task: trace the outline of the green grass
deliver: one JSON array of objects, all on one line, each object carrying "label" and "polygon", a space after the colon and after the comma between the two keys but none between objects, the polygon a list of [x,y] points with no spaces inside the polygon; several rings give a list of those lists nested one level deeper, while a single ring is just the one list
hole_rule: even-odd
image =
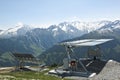
[{"label": "green grass", "polygon": [[[41,72],[37,73],[39,72],[30,72],[32,71],[27,72],[23,71],[25,72],[14,72],[6,73],[2,74],[4,73],[0,74],[0,75],[4,76],[8,76],[7,75],[15,77],[16,78],[7,78],[7,80],[24,80],[22,79],[27,80],[33,80],[31,79],[38,80],[62,80],[62,78],[54,76],[49,75],[45,75],[46,72],[47,74],[47,71]],[[63,79],[66,80],[68,79]],[[0,77],[0,79],[1,79],[1,78]]]}]

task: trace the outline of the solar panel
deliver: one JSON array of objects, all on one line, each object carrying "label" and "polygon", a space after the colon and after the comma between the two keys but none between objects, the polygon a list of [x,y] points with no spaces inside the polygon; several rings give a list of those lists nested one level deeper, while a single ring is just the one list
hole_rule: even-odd
[{"label": "solar panel", "polygon": [[15,58],[16,59],[20,61],[29,62],[33,61],[32,62],[34,61],[35,63],[36,59],[32,54],[27,54],[17,53],[13,53],[13,55]]},{"label": "solar panel", "polygon": [[13,55],[17,58],[36,58],[31,54],[23,54],[17,53],[13,53]]},{"label": "solar panel", "polygon": [[102,44],[109,41],[114,40],[112,39],[86,39],[82,40],[72,41],[60,43],[60,45],[69,46],[76,46],[74,47],[83,46],[94,46]]},{"label": "solar panel", "polygon": [[27,68],[24,68],[24,65],[26,62],[29,63],[39,64],[39,60],[38,60],[31,54],[24,53],[26,54],[20,53],[13,53],[13,57],[16,58],[14,59],[18,61],[18,63],[16,67],[19,69],[23,69],[21,70],[25,69]]}]

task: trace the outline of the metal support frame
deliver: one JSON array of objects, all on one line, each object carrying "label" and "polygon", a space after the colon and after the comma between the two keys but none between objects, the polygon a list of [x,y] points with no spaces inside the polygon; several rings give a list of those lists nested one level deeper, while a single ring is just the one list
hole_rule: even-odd
[{"label": "metal support frame", "polygon": [[24,66],[24,62],[25,61],[21,60],[20,59],[18,67],[21,68],[25,67]]},{"label": "metal support frame", "polygon": [[67,53],[68,59],[70,63],[71,58],[70,54],[70,50],[71,50],[69,46],[65,46]]},{"label": "metal support frame", "polygon": [[87,56],[88,57],[86,58],[93,57],[93,60],[95,58],[96,60],[99,56],[100,59],[102,55],[100,46],[96,45],[98,46],[94,46],[97,48],[93,50],[94,49],[88,48]]},{"label": "metal support frame", "polygon": [[[65,46],[67,53],[69,64],[71,60],[71,58],[70,54],[73,53],[73,50],[71,46]],[[85,71],[87,74],[88,72],[88,71],[81,61],[79,59],[78,61],[82,67]]]}]

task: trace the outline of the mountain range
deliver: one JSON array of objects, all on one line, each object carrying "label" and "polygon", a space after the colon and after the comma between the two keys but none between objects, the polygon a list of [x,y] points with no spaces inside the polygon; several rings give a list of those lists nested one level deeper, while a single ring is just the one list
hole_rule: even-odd
[{"label": "mountain range", "polygon": [[[74,36],[77,37],[75,36],[80,36],[86,33],[88,33],[92,31],[96,30],[105,25],[110,23],[112,21],[105,21],[91,22],[83,22],[75,21],[73,22],[63,22],[59,24],[55,25],[52,25],[47,28],[48,29],[44,28],[39,28],[41,29],[45,29],[52,32],[53,36],[56,36],[62,33],[62,32],[66,33],[70,35],[73,34],[71,35],[75,34]],[[28,32],[34,29],[32,25],[28,25],[21,23],[17,23],[19,24],[16,24],[14,28],[11,28],[7,30],[0,30],[0,38],[8,38],[17,36],[22,35],[24,35]],[[77,33],[82,33],[80,34],[76,34]]]},{"label": "mountain range", "polygon": [[[119,43],[118,39],[119,41],[120,27],[120,21],[118,20],[114,21],[107,21],[89,22],[81,22],[77,21],[71,22],[64,22],[56,25],[52,25],[47,28],[32,28],[31,26],[23,24],[16,25],[15,28],[11,28],[7,30],[1,30],[0,33],[0,62],[2,63],[0,66],[4,66],[8,65],[7,63],[11,64],[10,65],[13,64],[13,58],[11,57],[11,53],[17,52],[21,53],[25,53],[32,54],[35,56],[37,56],[42,59],[43,57],[47,63],[48,62],[50,57],[52,56],[56,57],[56,59],[54,60],[58,61],[57,58],[56,56],[59,55],[58,57],[59,60],[60,56],[64,56],[58,54],[62,51],[64,51],[63,49],[55,46],[53,46],[59,42],[66,40],[72,40],[88,38],[115,38],[116,43]],[[117,49],[119,53],[119,46],[118,44],[117,48]],[[53,62],[55,61],[51,60],[51,63],[55,63]],[[54,56],[53,53],[57,54]],[[47,58],[44,57],[48,56],[47,57]],[[55,52],[58,51],[57,53]],[[63,52],[61,53],[63,54]],[[51,58],[53,59],[55,58]],[[11,63],[10,62],[11,60]]]},{"label": "mountain range", "polygon": [[[120,22],[119,20],[115,20],[117,21],[111,22],[110,23],[103,26],[96,30],[86,34],[82,35],[82,36],[71,39],[65,40],[66,41],[80,40],[83,39],[113,39],[113,40],[107,43],[100,45],[99,45],[102,51],[101,54],[102,52],[102,58],[106,60],[112,59],[117,61],[120,62],[120,57],[119,59],[120,53],[120,36],[119,38],[120,32]],[[46,64],[50,65],[54,64],[58,64],[62,63],[63,58],[66,58],[67,56],[65,48],[63,46],[55,45],[54,46],[49,49],[48,49],[42,53],[39,57],[40,58],[46,62]],[[79,47],[75,49],[74,50],[74,55],[79,56],[81,58],[82,58],[86,57],[88,50],[91,47]],[[43,58],[44,56],[44,60]]]}]

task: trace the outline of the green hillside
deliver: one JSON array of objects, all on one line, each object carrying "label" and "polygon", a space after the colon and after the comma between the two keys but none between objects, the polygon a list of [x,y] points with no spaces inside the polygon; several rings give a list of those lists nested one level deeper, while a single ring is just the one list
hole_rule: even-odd
[{"label": "green hillside", "polygon": [[[76,38],[69,40],[65,40],[68,41],[74,40],[89,39],[103,39],[101,38],[105,39],[109,38],[107,39],[113,39],[113,40],[104,44],[99,45],[102,51],[102,58],[107,60],[112,59],[120,62],[120,57],[119,59],[120,55],[120,36],[119,38],[120,33],[116,32],[117,31],[110,33],[103,34],[96,32],[98,31],[93,31],[95,32],[92,32],[88,34],[86,34],[81,37]],[[67,54],[66,53],[65,48],[61,46],[57,45],[56,45],[51,48],[42,53],[39,57],[40,58],[45,61],[48,65],[50,65],[55,64],[53,63],[60,64],[62,62],[63,58],[68,57],[63,55]],[[74,50],[74,55],[75,55],[80,58],[85,57],[86,57],[87,52],[89,47],[80,47],[75,49]]]}]

